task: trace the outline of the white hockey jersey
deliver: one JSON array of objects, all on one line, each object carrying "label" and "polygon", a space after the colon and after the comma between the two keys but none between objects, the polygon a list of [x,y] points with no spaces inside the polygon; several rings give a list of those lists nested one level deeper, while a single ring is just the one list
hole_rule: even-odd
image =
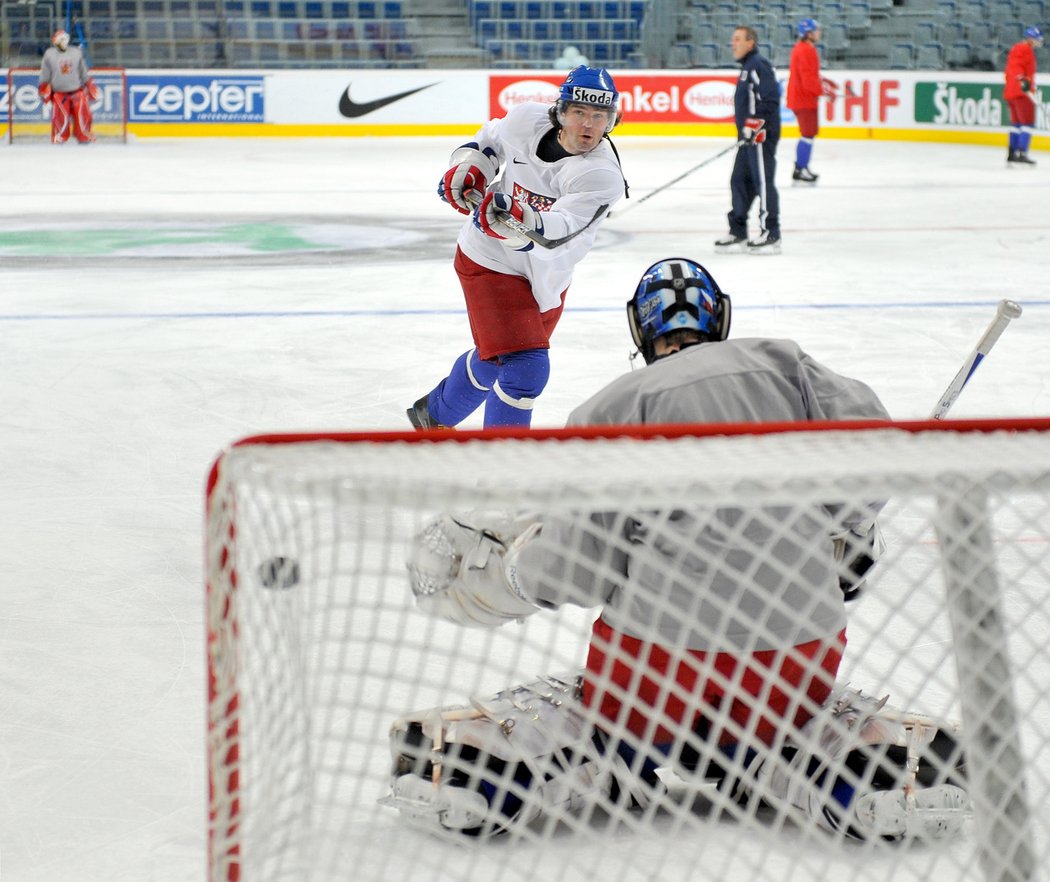
[{"label": "white hockey jersey", "polygon": [[[820,638],[831,638],[846,626],[845,606],[834,566],[830,533],[873,517],[882,506],[877,502],[853,511],[821,506],[802,508],[771,506],[759,512],[705,505],[705,500],[684,495],[680,507],[665,511],[637,510],[590,512],[547,518],[538,539],[522,548],[517,572],[527,596],[544,605],[603,606],[603,619],[618,631],[657,643],[696,650],[746,652],[783,648]],[[571,413],[571,426],[632,424],[797,421],[836,419],[888,419],[888,413],[868,385],[833,372],[787,340],[737,339],[695,345],[617,379]],[[640,449],[637,481],[644,485],[647,469],[674,469],[674,462],[650,463]],[[581,558],[601,566],[579,567],[573,563]]]},{"label": "white hockey jersey", "polygon": [[[588,225],[601,205],[607,206],[606,213],[624,193],[624,180],[616,157],[607,139],[589,152],[549,162],[538,159],[537,149],[543,136],[553,129],[548,116],[549,104],[525,103],[512,108],[505,117],[490,121],[474,137],[480,149],[492,148],[502,167],[502,173],[489,186],[489,190],[508,194],[543,213],[543,234],[549,238],[559,238]],[[524,276],[528,279],[541,313],[560,306],[560,295],[570,284],[575,266],[591,249],[604,214],[582,233],[563,245],[550,249],[534,247],[526,251],[515,250],[512,239],[507,246],[477,229],[471,218],[465,223],[458,237],[458,243],[464,254],[476,263],[495,272]]]}]

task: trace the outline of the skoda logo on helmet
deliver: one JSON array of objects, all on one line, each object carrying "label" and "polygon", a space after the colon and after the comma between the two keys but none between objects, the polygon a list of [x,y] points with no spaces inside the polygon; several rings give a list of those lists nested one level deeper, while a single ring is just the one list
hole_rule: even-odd
[{"label": "skoda logo on helmet", "polygon": [[612,107],[614,102],[614,96],[612,92],[595,90],[580,86],[573,86],[571,92],[571,102],[606,107]]}]

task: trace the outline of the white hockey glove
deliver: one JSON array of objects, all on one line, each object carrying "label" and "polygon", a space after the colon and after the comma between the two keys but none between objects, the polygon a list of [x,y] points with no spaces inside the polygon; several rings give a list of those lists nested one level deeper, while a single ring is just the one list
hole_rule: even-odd
[{"label": "white hockey glove", "polygon": [[875,522],[869,526],[863,525],[832,536],[839,583],[846,602],[857,598],[868,576],[885,549],[885,544],[879,524]]},{"label": "white hockey glove", "polygon": [[450,167],[439,182],[438,189],[438,196],[462,214],[471,214],[473,207],[466,194],[475,193],[477,202],[483,198],[489,181],[498,172],[499,164],[493,151],[489,148],[483,151],[479,149],[477,144],[472,143],[459,148],[452,154]]},{"label": "white hockey glove", "polygon": [[474,225],[487,235],[498,240],[507,247],[523,250],[531,249],[534,244],[524,231],[543,233],[543,223],[541,215],[524,203],[514,199],[507,194],[491,192],[485,195],[474,214]]},{"label": "white hockey glove", "polygon": [[414,537],[406,563],[412,590],[419,608],[429,613],[468,627],[497,627],[511,620],[519,620],[537,611],[538,607],[524,594],[518,581],[516,562],[521,548],[538,534],[541,525],[533,519],[515,520],[507,515],[487,513],[472,513],[462,518],[444,514],[428,524]]}]

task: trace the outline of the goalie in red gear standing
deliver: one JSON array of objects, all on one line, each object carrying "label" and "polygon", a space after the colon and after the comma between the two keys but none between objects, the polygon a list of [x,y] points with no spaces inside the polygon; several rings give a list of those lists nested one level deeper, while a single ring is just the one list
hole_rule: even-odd
[{"label": "goalie in red gear standing", "polygon": [[65,143],[72,133],[80,143],[88,143],[94,140],[90,102],[98,97],[98,89],[90,77],[87,63],[80,48],[70,45],[70,36],[65,30],[57,30],[52,37],[52,46],[47,49],[42,60],[38,87],[42,101],[52,105],[51,143]]}]

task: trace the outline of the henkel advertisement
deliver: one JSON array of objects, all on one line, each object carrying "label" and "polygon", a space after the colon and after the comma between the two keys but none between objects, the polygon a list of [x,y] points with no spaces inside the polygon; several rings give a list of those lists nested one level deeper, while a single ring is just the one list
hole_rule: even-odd
[{"label": "henkel advertisement", "polygon": [[[736,76],[723,74],[705,75],[656,75],[616,73],[615,79],[620,95],[620,105],[625,121],[633,123],[733,122]],[[524,102],[535,101],[551,103],[558,98],[558,86],[565,76],[535,76],[530,73],[523,76],[494,75],[490,77],[490,118],[501,117],[513,106]]]},{"label": "henkel advertisement", "polygon": [[[615,79],[619,90],[624,123],[633,124],[729,123],[734,121],[734,99],[737,77],[731,73],[713,72],[709,74],[644,74],[617,73]],[[838,86],[838,94],[821,102],[823,122],[841,126],[903,126],[913,122],[911,112],[913,101],[898,77],[892,75],[843,73],[836,77],[833,72],[826,75]],[[502,116],[514,105],[527,101],[554,102],[562,77],[527,74],[518,75],[494,75],[490,77],[490,117]],[[784,107],[784,122],[793,122],[795,116]],[[781,82],[782,95],[786,82],[786,73]]]}]

